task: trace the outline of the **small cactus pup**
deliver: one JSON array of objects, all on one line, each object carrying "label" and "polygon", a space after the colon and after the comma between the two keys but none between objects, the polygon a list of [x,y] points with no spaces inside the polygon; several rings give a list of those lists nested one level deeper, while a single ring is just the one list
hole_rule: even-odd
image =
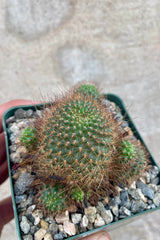
[{"label": "small cactus pup", "polygon": [[99,91],[95,85],[89,84],[79,84],[81,85],[77,86],[76,92],[80,93],[81,94],[89,96],[87,95],[89,95],[94,98],[99,99],[97,98],[101,98],[101,95]]},{"label": "small cactus pup", "polygon": [[132,182],[132,181],[137,179],[146,169],[148,161],[147,159],[147,155],[145,150],[142,146],[139,140],[133,141],[126,139],[121,142],[118,150],[117,165],[119,166],[120,172],[119,177],[120,175],[121,181],[124,185],[127,182]]},{"label": "small cactus pup", "polygon": [[36,143],[36,136],[35,138],[36,132],[36,128],[30,126],[26,128],[25,128],[20,138],[20,141],[22,145],[24,145],[28,150],[30,147],[34,147],[34,146]]},{"label": "small cactus pup", "polygon": [[54,186],[48,185],[50,184],[45,184],[41,189],[39,193],[40,203],[42,204],[42,208],[44,208],[46,210],[56,212],[60,212],[66,208],[67,206],[67,199],[65,195],[64,188],[61,186],[57,184]]}]

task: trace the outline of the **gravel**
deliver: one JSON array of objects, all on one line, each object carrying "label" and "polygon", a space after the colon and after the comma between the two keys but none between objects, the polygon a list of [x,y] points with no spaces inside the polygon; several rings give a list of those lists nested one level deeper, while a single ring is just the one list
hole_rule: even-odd
[{"label": "gravel", "polygon": [[[31,187],[29,191],[30,184],[34,181],[34,176],[27,172],[19,173],[17,169],[14,170],[14,184],[15,198],[19,214],[20,227],[23,236],[23,240],[61,240],[71,236],[97,228],[110,223],[133,215],[149,209],[153,209],[156,207],[160,207],[160,189],[158,173],[159,174],[158,166],[151,166],[148,172],[144,172],[139,180],[133,182],[129,188],[124,188],[120,186],[117,186],[118,195],[114,197],[106,197],[98,202],[97,206],[89,206],[83,209],[85,211],[76,210],[72,212],[66,211],[61,214],[57,214],[54,218],[53,215],[44,217],[42,212],[33,202],[33,193]],[[30,109],[26,111],[20,109],[16,111],[14,116],[9,118],[7,121],[11,144],[9,148],[10,152],[10,158],[13,164],[19,164],[25,157],[25,149],[18,146],[19,137],[24,128],[29,124],[28,117],[32,122],[34,117],[41,117],[43,113],[38,110],[34,112]],[[115,118],[118,121],[123,121],[122,125],[124,130],[128,129],[128,123],[122,120],[122,116],[119,109],[117,108],[115,104],[105,100],[107,107],[111,108]]]}]

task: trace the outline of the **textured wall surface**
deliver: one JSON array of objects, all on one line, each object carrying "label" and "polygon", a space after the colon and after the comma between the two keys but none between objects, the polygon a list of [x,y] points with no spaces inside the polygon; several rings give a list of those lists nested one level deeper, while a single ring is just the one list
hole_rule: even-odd
[{"label": "textured wall surface", "polygon": [[[160,0],[130,0],[126,1],[122,0],[8,0],[0,0],[0,104],[15,98],[36,99],[40,99],[42,95],[57,93],[82,80],[90,80],[98,82],[103,92],[112,92],[119,95],[123,100],[138,129],[143,137],[156,160],[160,164],[160,74]],[[135,240],[158,240],[160,235],[160,230],[159,226],[160,218],[160,213],[159,211],[111,232],[112,239]],[[14,222],[14,220],[4,228],[1,240],[9,239],[16,240],[17,238]],[[0,188],[0,199],[10,194],[9,181],[6,181]]]}]

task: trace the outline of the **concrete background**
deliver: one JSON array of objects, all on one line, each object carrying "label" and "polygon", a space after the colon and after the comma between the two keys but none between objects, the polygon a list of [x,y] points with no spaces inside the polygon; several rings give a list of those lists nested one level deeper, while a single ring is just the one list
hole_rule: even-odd
[{"label": "concrete background", "polygon": [[[160,1],[156,0],[130,0],[126,1],[122,0],[0,0],[0,104],[16,98],[31,99],[37,100],[44,96],[54,96],[54,93],[60,92],[68,88],[79,81],[88,80],[98,82],[103,92],[111,92],[120,96],[123,100],[127,108],[137,127],[153,155],[156,161],[160,164],[160,153],[159,149],[160,145]],[[158,211],[133,223],[115,230],[111,233],[112,239],[135,240],[158,240],[160,235],[160,212]],[[1,239],[6,240],[10,239],[17,240],[14,220],[4,228]],[[9,180],[0,187],[0,199],[10,194]]]}]

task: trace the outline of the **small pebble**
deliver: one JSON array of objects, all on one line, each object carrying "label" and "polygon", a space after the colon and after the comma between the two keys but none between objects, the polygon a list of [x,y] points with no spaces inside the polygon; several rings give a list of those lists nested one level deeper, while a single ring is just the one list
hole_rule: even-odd
[{"label": "small pebble", "polygon": [[106,224],[108,224],[112,222],[113,220],[113,216],[111,212],[111,210],[104,210],[106,211],[102,211],[101,214],[102,217]]},{"label": "small pebble", "polygon": [[144,172],[143,174],[142,172],[142,176],[145,180],[145,181],[147,184],[150,183],[151,178],[150,180],[150,174],[148,172]]},{"label": "small pebble", "polygon": [[81,223],[80,224],[82,228],[86,228],[88,226],[89,222],[88,218],[87,218],[85,214],[82,218]]},{"label": "small pebble", "polygon": [[157,166],[152,166],[149,170],[149,172],[151,180],[155,178],[155,176],[156,178],[159,172],[159,170]]},{"label": "small pebble", "polygon": [[156,178],[151,179],[151,183],[157,185],[158,185],[160,180],[159,177],[154,177]]},{"label": "small pebble", "polygon": [[40,228],[34,235],[34,240],[42,240],[44,237],[46,233],[46,230],[42,228]]},{"label": "small pebble", "polygon": [[38,227],[36,226],[31,226],[30,231],[30,233],[34,235],[34,233],[38,231]]},{"label": "small pebble", "polygon": [[121,206],[121,208],[119,210],[119,214],[125,216],[131,216],[131,211],[126,208],[127,207]]},{"label": "small pebble", "polygon": [[26,111],[26,118],[30,118],[33,117],[33,113],[34,113],[32,109],[30,109]]},{"label": "small pebble", "polygon": [[20,227],[24,234],[28,234],[30,229],[30,225],[26,217],[27,216],[22,216],[22,221],[20,223]]},{"label": "small pebble", "polygon": [[33,240],[33,236],[30,234],[26,235],[24,235],[23,238],[23,240]]},{"label": "small pebble", "polygon": [[16,118],[15,120],[15,116],[13,116],[9,117],[6,121],[6,123],[7,125],[12,123],[15,122]]},{"label": "small pebble", "polygon": [[56,215],[55,219],[58,224],[63,223],[65,221],[69,221],[69,212],[67,211],[64,212],[66,213],[58,214]]},{"label": "small pebble", "polygon": [[19,109],[15,111],[14,115],[16,119],[21,119],[26,118],[26,111],[25,111],[21,108],[19,108]]},{"label": "small pebble", "polygon": [[154,196],[154,192],[153,189],[146,184],[142,183],[144,182],[138,181],[137,183],[137,187],[141,189],[141,190],[144,195],[144,196],[148,197],[148,198],[153,200]]},{"label": "small pebble", "polygon": [[27,195],[25,194],[23,195],[17,195],[15,196],[15,200],[16,204],[26,201],[27,197]]},{"label": "small pebble", "polygon": [[95,207],[93,207],[89,206],[89,207],[84,209],[85,214],[89,221],[89,222],[94,223],[96,217],[96,213],[97,211]]},{"label": "small pebble", "polygon": [[58,224],[58,229],[60,232],[64,232],[64,229],[62,224],[60,224],[59,226]]},{"label": "small pebble", "polygon": [[120,194],[121,205],[125,205],[129,200],[128,192],[126,191],[121,191]]},{"label": "small pebble", "polygon": [[33,210],[34,211],[36,207],[36,205],[32,205],[28,207],[26,212],[26,216],[32,214]]},{"label": "small pebble", "polygon": [[114,214],[117,218],[119,215],[119,210],[118,205],[114,205],[112,208],[113,215]]},{"label": "small pebble", "polygon": [[40,219],[43,218],[43,214],[41,210],[37,209],[34,211],[33,211],[31,215],[33,216],[34,220],[34,225],[38,225],[40,223]]},{"label": "small pebble", "polygon": [[54,235],[54,240],[63,240],[64,238],[64,234],[61,232],[58,233]]},{"label": "small pebble", "polygon": [[45,234],[44,239],[45,240],[53,240],[52,235],[50,233],[46,233],[48,234]]},{"label": "small pebble", "polygon": [[68,221],[64,221],[63,226],[65,234],[66,233],[70,236],[72,236],[76,234],[76,229],[74,224]]},{"label": "small pebble", "polygon": [[51,233],[53,235],[57,233],[58,233],[58,229],[59,229],[57,224],[55,223],[51,223],[49,226],[49,230]]},{"label": "small pebble", "polygon": [[157,192],[154,197],[153,199],[153,203],[158,207],[160,207],[160,192]]},{"label": "small pebble", "polygon": [[73,223],[76,224],[80,223],[80,222],[82,218],[82,214],[76,213],[74,214],[72,214],[71,217]]},{"label": "small pebble", "polygon": [[131,212],[134,213],[139,213],[145,210],[147,206],[143,201],[139,200],[135,200],[130,203],[132,203],[131,206]]},{"label": "small pebble", "polygon": [[100,215],[101,214],[96,214],[96,218],[94,224],[95,228],[100,227],[104,225],[105,225],[105,221],[103,219]]},{"label": "small pebble", "polygon": [[25,174],[21,174],[17,180],[14,185],[14,190],[16,195],[21,195],[25,192],[32,182],[33,182],[34,178],[30,173],[23,173]]},{"label": "small pebble", "polygon": [[49,225],[49,223],[48,223],[42,219],[40,221],[41,228],[45,229],[46,231],[48,229]]},{"label": "small pebble", "polygon": [[158,191],[158,188],[156,184],[151,184],[153,183],[149,184],[149,187],[151,187],[155,193],[156,192]]}]

